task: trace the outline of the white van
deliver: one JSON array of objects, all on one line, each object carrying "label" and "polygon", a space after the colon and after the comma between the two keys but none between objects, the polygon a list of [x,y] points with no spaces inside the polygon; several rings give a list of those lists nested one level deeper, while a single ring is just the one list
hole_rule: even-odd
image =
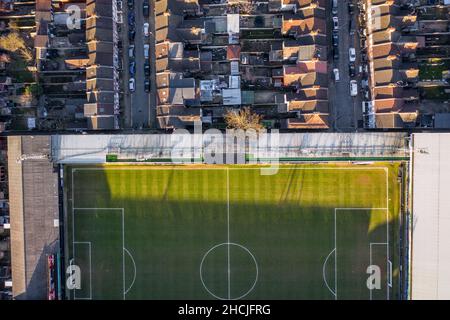
[{"label": "white van", "polygon": [[134,45],[130,45],[128,50],[128,54],[129,58],[134,58],[135,47]]},{"label": "white van", "polygon": [[335,82],[338,82],[340,80],[339,69],[335,68],[333,70]]},{"label": "white van", "polygon": [[352,97],[357,96],[358,90],[357,85],[357,81],[355,80],[351,80],[350,83],[350,94]]},{"label": "white van", "polygon": [[149,44],[144,44],[144,58],[147,59],[149,58]]},{"label": "white van", "polygon": [[130,92],[134,92],[135,90],[135,80],[134,78],[130,78],[129,81],[129,90]]}]

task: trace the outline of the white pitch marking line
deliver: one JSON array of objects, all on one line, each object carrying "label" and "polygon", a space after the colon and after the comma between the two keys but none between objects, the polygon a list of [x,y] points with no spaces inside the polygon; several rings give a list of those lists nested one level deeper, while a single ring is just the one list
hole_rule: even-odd
[{"label": "white pitch marking line", "polygon": [[[255,257],[249,249],[244,246],[237,243],[220,243],[216,245],[215,245],[208,250],[204,255],[200,263],[199,273],[200,277],[200,279],[204,288],[209,294],[217,299],[222,300],[239,300],[247,296],[254,288],[255,287],[258,280],[259,274],[259,269],[258,264]],[[249,254],[253,260],[255,264],[256,273],[254,282],[250,289],[247,292],[240,296],[235,298],[229,299],[225,297],[220,297],[213,293],[206,285],[202,276],[203,264],[206,258],[210,252],[219,247],[226,245],[231,245],[236,246],[241,248]]]},{"label": "white pitch marking line", "polygon": [[[369,250],[370,254],[369,261],[369,265],[372,265],[372,246],[375,245],[383,245],[387,246],[389,244],[386,242],[370,242],[369,245]],[[372,290],[369,289],[370,295],[370,300],[372,300]],[[387,275],[386,278],[387,280]]]},{"label": "white pitch marking line", "polygon": [[134,276],[130,286],[128,288],[125,292],[126,295],[133,286],[135,282],[137,273],[137,268],[133,257],[131,253],[125,247],[124,249],[131,259],[133,264],[134,270]]},{"label": "white pitch marking line", "polygon": [[[83,210],[86,211],[107,210],[121,210],[122,218],[122,258],[123,278],[123,298],[125,301],[125,296],[126,292],[125,287],[125,257],[124,248],[125,250],[124,241],[124,208],[77,208],[73,207],[72,211],[74,216],[74,210],[79,210],[78,214],[80,213],[84,213],[89,214],[89,212],[83,212]],[[75,290],[74,292],[74,300],[75,298]],[[75,247],[74,242],[73,243],[73,247]],[[73,187],[72,190],[73,192]]]},{"label": "white pitch marking line", "polygon": [[[72,250],[73,260],[75,264],[75,228],[74,209],[75,205],[74,190],[74,170],[72,167],[71,176],[71,181],[72,205],[71,203],[72,211]],[[75,301],[76,298],[76,290],[73,290],[73,295]]]},{"label": "white pitch marking line", "polygon": [[337,301],[337,253],[337,230],[336,226],[337,216],[336,214],[338,210],[345,211],[359,211],[359,210],[363,211],[380,210],[384,210],[388,211],[388,208],[367,208],[359,207],[361,208],[355,207],[351,207],[347,208],[336,208],[334,209],[335,219],[335,293],[336,293],[335,297]]},{"label": "white pitch marking line", "polygon": [[125,255],[124,248],[125,250],[124,227],[124,209],[122,208],[122,247],[122,256],[123,274],[123,299],[124,301],[126,299],[125,294],[126,296],[125,281]]},{"label": "white pitch marking line", "polygon": [[337,286],[337,229],[336,224],[337,226],[337,220],[336,216],[337,212],[337,210],[335,207],[334,215],[335,215],[334,219],[335,237],[335,249],[334,247],[335,253],[335,300],[339,299],[337,294],[338,293]]},{"label": "white pitch marking line", "polygon": [[[386,183],[386,220],[387,244],[386,248],[387,254],[387,271],[389,267],[389,262],[390,258],[389,253],[389,178],[388,180],[389,173],[389,169],[385,167]],[[389,284],[388,282],[387,284],[387,300],[389,300],[390,299]]]},{"label": "white pitch marking line", "polygon": [[230,258],[230,202],[229,181],[229,170],[227,170],[227,221],[227,243],[228,243],[227,247],[228,267],[228,298],[230,301],[231,297],[231,279]]},{"label": "white pitch marking line", "polygon": [[[369,246],[369,264],[371,267],[372,263],[372,243],[370,243]],[[369,289],[369,297],[370,299],[368,300],[372,300],[372,289]]]},{"label": "white pitch marking line", "polygon": [[335,252],[335,247],[328,255],[325,260],[323,266],[323,279],[326,286],[330,292],[334,295],[334,296],[336,300],[336,293],[330,288],[326,279],[325,271],[328,260],[331,255]]},{"label": "white pitch marking line", "polygon": [[388,279],[388,283],[389,287],[392,287],[392,263],[389,259],[388,262],[389,267],[388,271],[388,275],[389,275]]},{"label": "white pitch marking line", "polygon": [[[152,169],[156,166],[150,165],[146,165],[144,166],[131,168],[119,166],[115,167],[112,166],[107,168],[104,167],[100,168],[72,168],[72,178],[75,170],[84,171],[116,170],[156,170],[160,171],[167,170],[225,170],[229,171],[229,169],[236,170],[260,170],[262,166],[258,167],[248,167],[250,168],[243,167],[237,168],[223,167],[225,168],[216,167],[190,168],[186,166],[172,167],[159,167],[156,169]],[[388,168],[384,167],[315,167],[295,168],[281,167],[277,170],[358,170],[365,171],[382,170],[386,172],[387,190],[387,208],[335,208],[335,245],[336,243],[336,210],[374,210],[387,210],[387,218],[389,217],[388,208],[389,204],[388,185]],[[335,284],[336,300],[337,298],[337,246],[335,246]],[[387,232],[389,229],[389,221],[387,221]],[[73,178],[72,181],[72,200],[73,196]],[[389,289],[388,291],[388,297],[389,295]],[[388,243],[389,245],[389,238]]]}]

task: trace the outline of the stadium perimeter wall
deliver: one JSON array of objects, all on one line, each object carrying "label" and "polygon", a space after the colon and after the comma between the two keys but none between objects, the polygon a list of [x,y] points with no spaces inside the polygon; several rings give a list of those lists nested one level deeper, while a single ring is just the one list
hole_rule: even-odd
[{"label": "stadium perimeter wall", "polygon": [[[103,163],[107,161],[106,157],[124,162],[147,161],[165,161],[169,162],[173,159],[195,159],[201,162],[204,157],[205,151],[217,148],[222,148],[223,152],[233,152],[234,143],[210,134],[137,134],[131,135],[127,134],[101,135],[52,135],[52,158],[55,163]],[[245,152],[248,158],[257,158],[265,160],[277,159],[289,161],[301,161],[352,160],[386,160],[395,158],[402,159],[409,157],[407,133],[283,133],[281,134],[267,134],[262,136],[257,145],[253,144],[247,144]]]}]

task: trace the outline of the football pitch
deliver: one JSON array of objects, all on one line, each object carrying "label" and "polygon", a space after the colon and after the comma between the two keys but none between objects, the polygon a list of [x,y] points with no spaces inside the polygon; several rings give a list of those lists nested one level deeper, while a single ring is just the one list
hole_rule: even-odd
[{"label": "football pitch", "polygon": [[[80,289],[65,290],[69,299],[394,299],[399,297],[399,222],[400,200],[399,163],[381,163],[356,165],[348,164],[317,164],[281,165],[275,175],[261,175],[261,166],[218,166],[206,165],[186,166],[140,165],[64,166],[66,253],[66,266],[71,263],[79,266],[81,272]],[[372,270],[374,265],[380,276],[374,290],[369,290],[367,282]]]}]

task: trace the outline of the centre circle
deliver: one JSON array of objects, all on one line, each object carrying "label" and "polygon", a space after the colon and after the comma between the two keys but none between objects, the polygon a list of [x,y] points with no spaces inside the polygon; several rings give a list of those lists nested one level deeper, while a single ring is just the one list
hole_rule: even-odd
[{"label": "centre circle", "polygon": [[200,279],[205,290],[212,296],[221,300],[238,300],[243,298],[249,294],[254,288],[258,279],[258,265],[255,257],[248,248],[238,243],[225,242],[216,245],[210,248],[204,255],[200,264]]}]

